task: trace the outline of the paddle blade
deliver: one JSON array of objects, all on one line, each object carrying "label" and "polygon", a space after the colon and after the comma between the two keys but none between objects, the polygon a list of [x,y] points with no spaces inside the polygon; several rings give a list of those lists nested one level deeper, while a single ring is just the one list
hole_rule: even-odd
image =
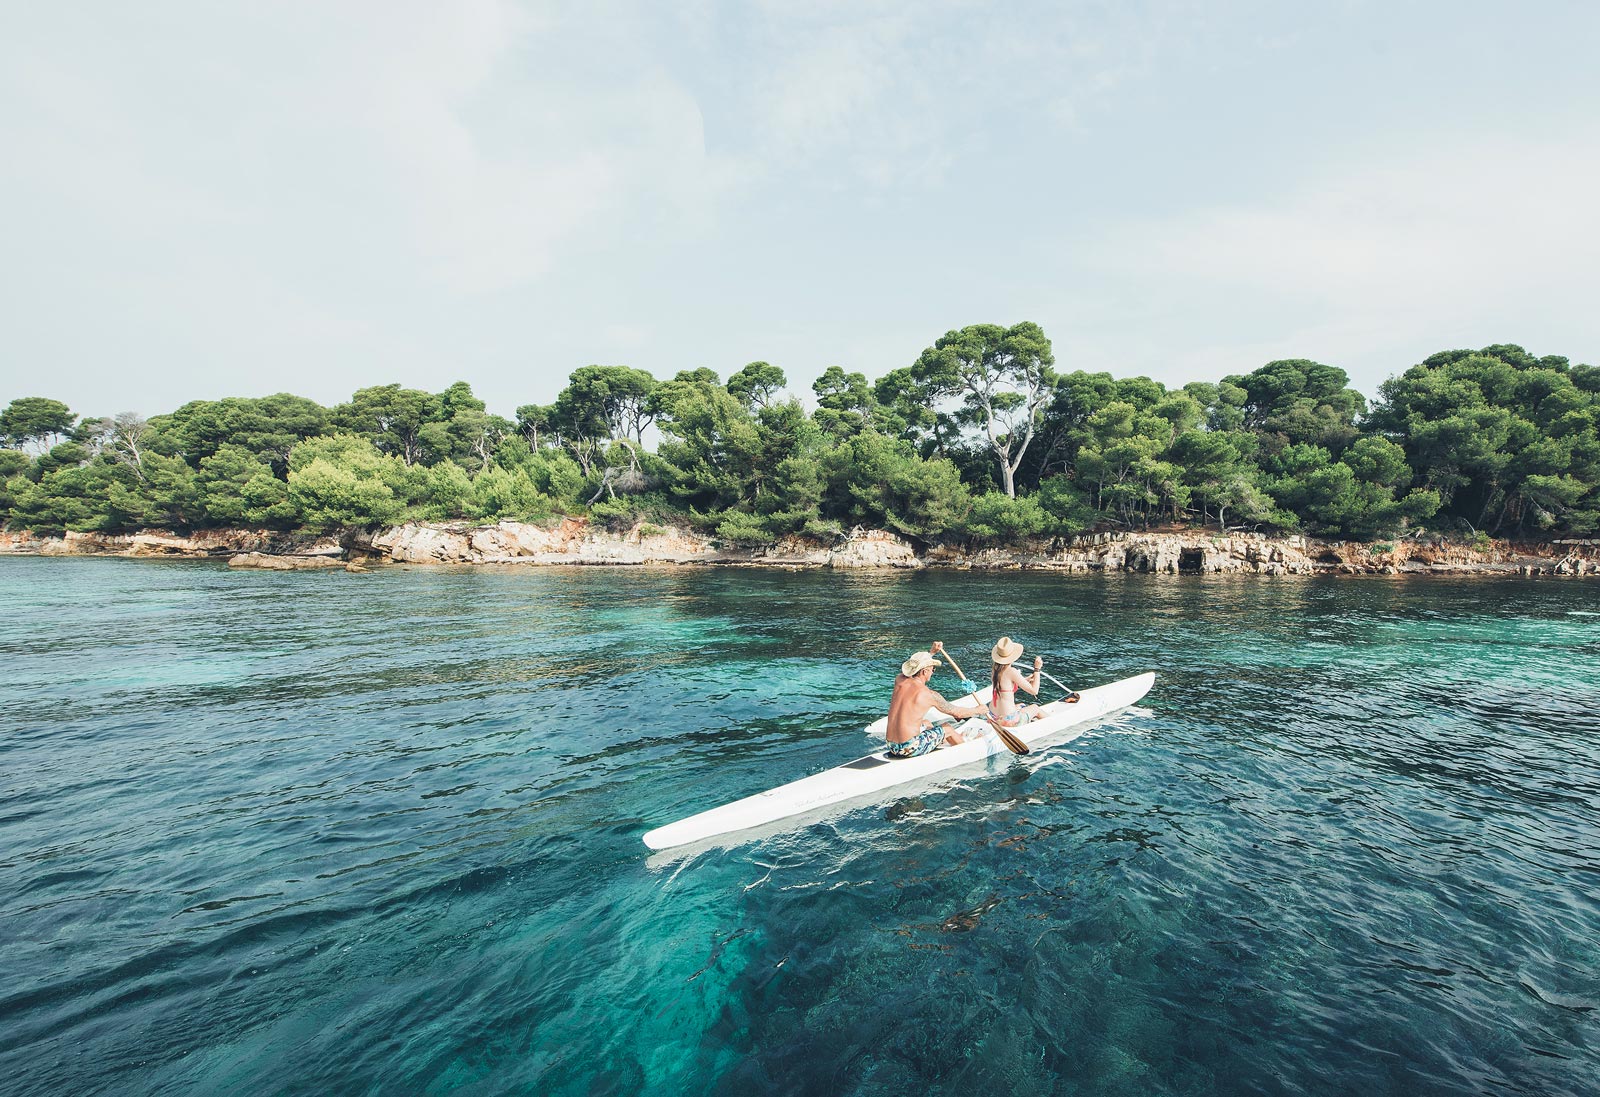
[{"label": "paddle blade", "polygon": [[1023,756],[1030,753],[1029,746],[1011,731],[990,718],[988,722],[1000,739],[1003,745],[1014,755]]},{"label": "paddle blade", "polygon": [[1003,730],[1000,734],[1000,738],[1009,751],[1018,756],[1028,755],[1030,751],[1029,746],[1013,733],[1008,730]]}]

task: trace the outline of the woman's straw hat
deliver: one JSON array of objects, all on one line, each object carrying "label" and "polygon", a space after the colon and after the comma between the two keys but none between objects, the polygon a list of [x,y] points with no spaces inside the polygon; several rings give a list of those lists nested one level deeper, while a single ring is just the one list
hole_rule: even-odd
[{"label": "woman's straw hat", "polygon": [[995,664],[1008,665],[1014,662],[1024,651],[1024,645],[1012,641],[1010,637],[1002,636],[991,651],[992,659]]},{"label": "woman's straw hat", "polygon": [[901,674],[906,677],[912,677],[929,667],[937,665],[937,661],[929,651],[919,651],[912,654],[901,666]]}]

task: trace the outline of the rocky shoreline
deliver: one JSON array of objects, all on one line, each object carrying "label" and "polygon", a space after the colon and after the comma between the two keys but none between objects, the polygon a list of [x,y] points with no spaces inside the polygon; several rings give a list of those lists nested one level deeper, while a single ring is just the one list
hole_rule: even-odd
[{"label": "rocky shoreline", "polygon": [[26,532],[0,532],[0,555],[226,558],[231,567],[283,570],[338,569],[363,572],[368,564],[653,566],[760,566],[785,568],[1026,570],[1152,574],[1355,575],[1477,574],[1539,576],[1600,574],[1600,538],[1523,543],[1493,541],[1483,548],[1449,541],[1409,539],[1371,544],[1238,532],[1224,534],[1205,530],[1095,533],[998,548],[973,548],[956,545],[918,546],[885,530],[855,530],[828,543],[795,536],[759,549],[728,546],[689,531],[642,523],[623,533],[596,527],[582,517],[547,524],[504,521],[486,527],[455,523],[410,523],[376,532],[350,531],[340,536],[279,533],[255,530],[209,530],[186,534],[155,529],[129,534],[68,533],[60,537],[36,537]]}]

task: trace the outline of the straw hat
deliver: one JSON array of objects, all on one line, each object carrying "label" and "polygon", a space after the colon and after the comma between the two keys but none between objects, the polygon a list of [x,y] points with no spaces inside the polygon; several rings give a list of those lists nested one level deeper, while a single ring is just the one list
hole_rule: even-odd
[{"label": "straw hat", "polygon": [[919,651],[912,654],[901,666],[901,674],[906,677],[912,677],[929,667],[937,665],[937,661],[929,651]]},{"label": "straw hat", "polygon": [[1024,645],[1012,641],[1010,637],[1002,636],[992,650],[991,656],[994,663],[1002,665],[1008,665],[1014,662],[1024,651]]}]

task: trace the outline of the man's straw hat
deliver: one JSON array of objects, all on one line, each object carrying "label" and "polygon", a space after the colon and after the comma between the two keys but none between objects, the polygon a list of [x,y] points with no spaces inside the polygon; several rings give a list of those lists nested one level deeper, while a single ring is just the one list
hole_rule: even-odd
[{"label": "man's straw hat", "polygon": [[912,677],[928,667],[937,665],[937,661],[929,651],[919,651],[912,654],[901,666],[901,674],[906,677]]}]

